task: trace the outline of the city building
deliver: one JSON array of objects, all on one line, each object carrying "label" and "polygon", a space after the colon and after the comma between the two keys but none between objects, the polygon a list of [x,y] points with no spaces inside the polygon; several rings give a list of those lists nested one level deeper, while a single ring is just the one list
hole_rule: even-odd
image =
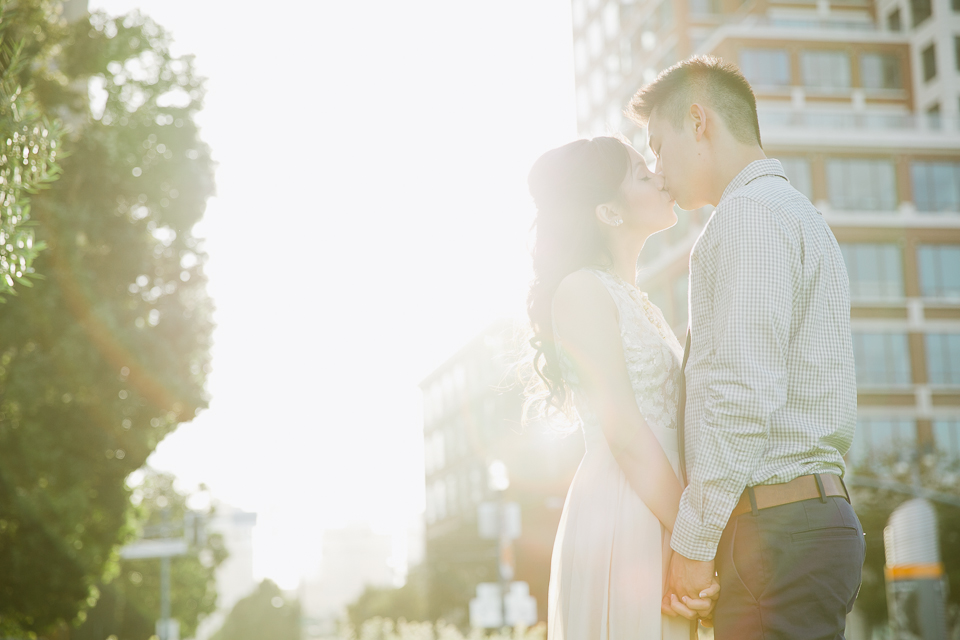
[{"label": "city building", "polygon": [[217,610],[200,621],[195,636],[196,640],[205,640],[218,631],[237,602],[251,593],[257,585],[253,571],[253,551],[252,536],[257,517],[256,513],[248,512],[219,502],[215,507],[212,517],[206,521],[205,526],[208,534],[219,534],[229,555],[217,569],[215,574],[217,593]]},{"label": "city building", "polygon": [[[956,0],[802,0],[572,0],[578,127],[584,137],[622,131],[644,153],[646,134],[621,115],[635,91],[673,63],[692,55],[709,54],[737,63],[755,89],[765,154],[779,159],[794,186],[809,197],[831,225],[847,263],[852,295],[852,329],[857,366],[859,421],[855,442],[847,458],[856,466],[880,457],[936,450],[947,458],[960,459],[960,3]],[[681,212],[679,225],[650,239],[641,256],[638,283],[663,310],[680,337],[687,325],[687,270],[690,250],[712,211]]]},{"label": "city building", "polygon": [[359,524],[337,529],[330,529],[323,532],[321,544],[322,559],[318,575],[301,581],[298,591],[303,619],[303,638],[329,637],[336,632],[338,623],[346,618],[346,606],[357,600],[366,587],[397,587],[402,579],[397,567],[394,536],[373,531],[368,525]]},{"label": "city building", "polygon": [[481,503],[498,500],[487,479],[491,462],[500,461],[506,466],[509,483],[503,498],[520,506],[521,536],[512,542],[514,580],[526,582],[537,603],[539,621],[545,621],[550,558],[565,495],[584,451],[582,437],[577,433],[565,438],[542,427],[521,427],[522,389],[516,372],[519,359],[522,329],[512,322],[499,322],[480,334],[425,379],[420,385],[423,395],[426,499],[424,564],[429,578],[430,619],[442,617],[456,624],[467,625],[469,600],[475,597],[477,583],[498,581],[498,541],[480,537],[478,515]]}]

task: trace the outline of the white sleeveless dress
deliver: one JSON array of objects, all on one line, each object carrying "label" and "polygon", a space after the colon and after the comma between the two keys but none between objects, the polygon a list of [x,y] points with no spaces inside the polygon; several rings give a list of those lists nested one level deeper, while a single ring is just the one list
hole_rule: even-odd
[{"label": "white sleeveless dress", "polygon": [[[573,364],[558,342],[561,370],[572,391],[585,439],[586,452],[568,492],[553,550],[548,601],[548,640],[690,640],[691,623],[682,618],[662,616],[660,609],[669,550],[669,534],[634,491],[611,453],[599,423],[580,390]],[[683,350],[658,308],[635,286],[604,270],[587,268],[605,285],[619,311],[619,325],[626,363],[638,407],[679,477],[679,459],[676,418]]]}]

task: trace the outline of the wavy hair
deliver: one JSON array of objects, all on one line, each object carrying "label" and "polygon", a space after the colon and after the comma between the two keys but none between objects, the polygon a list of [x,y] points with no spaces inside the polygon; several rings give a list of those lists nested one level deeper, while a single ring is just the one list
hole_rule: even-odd
[{"label": "wavy hair", "polygon": [[524,423],[533,418],[546,418],[557,410],[572,419],[574,415],[570,391],[561,373],[553,327],[552,302],[560,282],[569,274],[587,266],[610,266],[612,258],[595,214],[598,205],[619,200],[621,184],[630,167],[630,158],[625,144],[615,137],[598,137],[588,140],[578,140],[547,152],[535,162],[528,176],[528,187],[538,211],[533,225],[534,241],[532,252],[534,277],[527,298],[527,311],[533,336],[529,342],[533,352],[528,362],[537,375],[528,377],[524,410]]}]

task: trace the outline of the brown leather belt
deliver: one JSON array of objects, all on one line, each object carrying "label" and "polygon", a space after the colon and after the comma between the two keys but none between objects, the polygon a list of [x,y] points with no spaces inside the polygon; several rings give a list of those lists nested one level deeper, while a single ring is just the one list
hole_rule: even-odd
[{"label": "brown leather belt", "polygon": [[[849,497],[841,477],[834,474],[812,474],[799,477],[789,482],[778,484],[747,487],[733,511],[731,517],[737,516],[754,511],[783,505],[795,502],[812,499],[825,499],[829,497],[845,497],[849,502]],[[751,491],[755,501],[751,503]]]}]

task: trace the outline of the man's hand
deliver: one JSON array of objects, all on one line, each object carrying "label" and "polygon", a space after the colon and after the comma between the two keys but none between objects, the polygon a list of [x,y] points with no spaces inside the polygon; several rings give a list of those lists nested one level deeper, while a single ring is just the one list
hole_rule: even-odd
[{"label": "man's hand", "polygon": [[689,559],[675,552],[671,558],[668,580],[667,594],[664,596],[661,607],[663,613],[670,615],[680,615],[691,620],[710,617],[716,600],[719,596],[719,584],[715,577],[714,561],[697,561]]}]

